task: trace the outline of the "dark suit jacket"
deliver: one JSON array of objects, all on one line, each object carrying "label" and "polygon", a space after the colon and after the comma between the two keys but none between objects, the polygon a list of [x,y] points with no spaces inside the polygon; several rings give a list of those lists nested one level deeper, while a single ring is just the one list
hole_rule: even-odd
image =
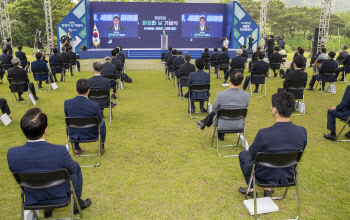
[{"label": "dark suit jacket", "polygon": [[[77,56],[75,52],[71,51],[68,51],[68,52],[70,59],[71,63],[74,59],[75,62],[77,60]],[[77,63],[72,63],[74,65]]]},{"label": "dark suit jacket", "polygon": [[246,60],[244,57],[240,56],[237,56],[231,59],[230,67],[232,68],[232,66],[243,66],[244,68]]},{"label": "dark suit jacket", "polygon": [[[268,72],[269,68],[269,63],[266,62],[262,60],[253,63],[251,68],[249,72],[261,71]],[[265,78],[263,77],[253,77],[252,79],[252,83],[255,84],[261,84],[265,83]]]},{"label": "dark suit jacket", "polygon": [[341,61],[341,60],[345,59],[345,57],[349,55],[349,52],[347,51],[341,51],[337,57],[336,59],[337,61]]},{"label": "dark suit jacket", "polygon": [[[102,117],[100,109],[98,104],[92,101],[87,99],[87,97],[81,96],[75,96],[77,97],[71,99],[65,100],[64,104],[64,108],[65,116],[68,117],[88,117],[97,116],[99,120],[99,124],[102,120]],[[88,139],[96,138],[98,135],[98,127],[93,127],[95,128],[78,129],[74,129],[74,128],[69,129],[70,133],[70,137],[71,137],[75,140],[81,140],[79,141],[84,142]]]},{"label": "dark suit jacket", "polygon": [[27,64],[27,58],[25,53],[21,51],[17,51],[16,53],[15,51],[15,56],[21,60],[21,64],[22,66],[26,66]]},{"label": "dark suit jacket", "polygon": [[[13,67],[8,70],[8,78],[25,78],[29,83],[29,79],[28,76],[27,71],[19,67]],[[28,86],[26,85],[12,85],[16,88],[12,88],[15,89],[17,91],[18,91],[22,90],[23,92],[28,90]],[[11,89],[11,86],[10,87]]]},{"label": "dark suit jacket", "polygon": [[334,59],[330,59],[328,60],[323,62],[319,70],[319,74],[322,74],[323,71],[327,69],[338,69],[338,61],[337,63]]},{"label": "dark suit jacket", "polygon": [[258,52],[260,51],[255,51],[252,56],[252,60],[253,62],[257,62],[258,60]]},{"label": "dark suit jacket", "polygon": [[249,48],[253,48],[252,47],[254,41],[254,38],[253,37],[249,37]]},{"label": "dark suit jacket", "polygon": [[122,58],[121,61],[124,65],[125,61],[125,57],[124,54],[120,52],[118,56],[117,55],[117,59],[119,56],[119,59]]},{"label": "dark suit jacket", "polygon": [[281,63],[282,61],[282,55],[277,52],[274,52],[270,57],[269,62],[271,63],[269,64],[276,63]]},{"label": "dark suit jacket", "polygon": [[185,62],[184,64],[180,65],[180,67],[179,72],[182,73],[182,72],[191,73],[196,71],[196,69],[195,65],[190,63],[191,62]]},{"label": "dark suit jacket", "polygon": [[208,57],[210,57],[211,56],[209,52],[203,52],[201,58]]},{"label": "dark suit jacket", "polygon": [[350,63],[350,55],[347,55],[343,61],[343,63],[341,64],[345,65],[349,63]]},{"label": "dark suit jacket", "polygon": [[[48,69],[47,63],[41,60],[36,60],[31,63],[31,67],[32,71],[36,70],[37,69],[46,69],[49,73],[49,67]],[[43,81],[47,79],[47,75],[34,75],[34,80],[37,81]]]},{"label": "dark suit jacket", "polygon": [[[204,31],[210,31],[210,28],[209,27],[204,25]],[[197,31],[201,31],[201,29],[200,25],[196,27],[195,30]]]},{"label": "dark suit jacket", "polygon": [[243,52],[241,56],[247,58],[248,58],[248,52],[249,51],[245,50],[242,49]]},{"label": "dark suit jacket", "polygon": [[[54,145],[44,141],[40,141],[38,142],[28,142],[22,146],[13,147],[8,150],[7,157],[9,168],[12,172],[26,173],[39,172],[44,172],[58,170],[64,168],[68,170],[71,176],[77,173],[80,173],[80,165],[72,159],[65,146]],[[25,190],[25,205],[29,205],[37,203],[63,203],[68,199],[67,195],[70,194],[70,187],[68,182],[63,185],[44,190]]]},{"label": "dark suit jacket", "polygon": [[[244,166],[244,173],[250,176],[255,156],[258,152],[273,153],[289,153],[296,152],[300,150],[304,150],[307,144],[307,133],[304,127],[299,126],[295,125],[291,122],[277,122],[272,126],[264,129],[260,129],[248,151],[247,155],[247,160]],[[294,167],[281,169],[274,169],[258,166],[254,169],[256,169],[256,177],[265,181],[275,186],[278,184],[285,185],[288,183],[288,179],[292,179],[294,176]]]},{"label": "dark suit jacket", "polygon": [[[167,62],[168,66],[169,64],[173,64],[174,60],[176,57],[177,56],[172,56],[168,58],[167,57]],[[172,72],[174,70],[172,69],[168,70]]]},{"label": "dark suit jacket", "polygon": [[120,76],[120,72],[122,68],[122,63],[120,59],[112,57],[112,61],[111,63],[116,66],[117,73],[117,77],[119,80]]},{"label": "dark suit jacket", "polygon": [[62,56],[63,62],[64,63],[70,63],[70,56],[68,52],[63,52],[61,53],[60,54],[61,58]]},{"label": "dark suit jacket", "polygon": [[230,59],[229,55],[226,53],[222,53],[218,55],[217,63],[220,64],[221,61],[228,60]]},{"label": "dark suit jacket", "polygon": [[[343,96],[342,100],[340,104],[336,106],[336,110],[339,111],[344,111],[344,115],[342,116],[347,116],[343,118],[347,118],[350,117],[350,84],[346,89]],[[345,111],[346,110],[348,111]]]},{"label": "dark suit jacket", "polygon": [[267,50],[270,52],[272,51],[273,53],[273,50],[275,43],[274,39],[270,39],[266,41]]},{"label": "dark suit jacket", "polygon": [[11,61],[13,58],[12,54],[2,54],[1,57],[1,61],[11,62]]},{"label": "dark suit jacket", "polygon": [[[210,75],[202,70],[198,70],[195,72],[190,73],[188,80],[188,87],[193,84],[210,84]],[[207,100],[208,94],[207,92],[192,92],[191,95],[191,99],[194,100]]]},{"label": "dark suit jacket", "polygon": [[[124,27],[123,27],[119,25],[118,27],[118,31],[124,31]],[[110,31],[114,30],[114,25],[111,25],[109,28]]]},{"label": "dark suit jacket", "polygon": [[[88,81],[90,84],[90,91],[103,91],[110,90],[110,80],[106,78],[104,78],[101,74],[100,76],[94,75],[93,77],[88,79]],[[96,99],[90,98],[90,100],[96,102],[99,106],[101,109],[106,108],[109,106],[109,98],[103,99]]]},{"label": "dark suit jacket", "polygon": [[283,87],[286,88],[286,86],[288,83],[295,82],[307,82],[307,80],[308,76],[306,72],[302,71],[301,69],[297,69],[297,70],[291,72],[286,75],[285,80],[283,83]]},{"label": "dark suit jacket", "polygon": [[[49,63],[52,64],[62,64],[63,62],[63,60],[61,56],[57,54],[53,54],[55,55],[51,55],[49,58]],[[60,73],[62,72],[62,68],[51,68],[52,73]]]},{"label": "dark suit jacket", "polygon": [[217,62],[218,57],[218,53],[213,53],[212,55],[211,53],[210,59],[211,63],[212,61]]},{"label": "dark suit jacket", "polygon": [[[103,67],[101,74],[102,76],[105,75],[118,75],[118,72],[116,70],[116,66],[113,64],[109,62],[106,62],[102,65]],[[120,77],[120,74],[119,75]]]},{"label": "dark suit jacket", "polygon": [[13,53],[12,46],[8,43],[7,42],[5,46],[7,50],[8,49],[10,55],[14,54]]},{"label": "dark suit jacket", "polygon": [[178,56],[180,57],[176,57],[173,61],[173,71],[176,69],[174,68],[178,66],[179,68],[180,66],[181,65],[185,63],[184,57],[182,56]]},{"label": "dark suit jacket", "polygon": [[167,59],[172,56],[172,52],[170,51],[166,53],[164,58],[165,58],[166,63],[167,61]]}]

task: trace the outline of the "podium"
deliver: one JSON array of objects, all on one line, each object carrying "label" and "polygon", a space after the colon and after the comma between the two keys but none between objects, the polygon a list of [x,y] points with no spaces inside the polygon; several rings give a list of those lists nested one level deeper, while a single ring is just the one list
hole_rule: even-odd
[{"label": "podium", "polygon": [[168,48],[168,35],[166,34],[162,34],[160,35],[161,37],[161,50],[167,50]]}]

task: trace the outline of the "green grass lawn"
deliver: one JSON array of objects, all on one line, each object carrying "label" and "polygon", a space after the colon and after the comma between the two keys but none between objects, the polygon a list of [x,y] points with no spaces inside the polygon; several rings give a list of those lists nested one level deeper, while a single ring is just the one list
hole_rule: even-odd
[{"label": "green grass lawn", "polygon": [[[114,118],[111,125],[107,126],[106,154],[102,156],[101,166],[97,168],[82,168],[84,180],[83,189],[83,198],[91,197],[93,205],[84,211],[84,219],[252,219],[243,204],[244,196],[237,191],[238,187],[246,185],[240,169],[238,157],[221,158],[216,155],[216,150],[210,146],[213,127],[200,130],[187,111],[187,100],[180,100],[172,81],[167,81],[164,72],[158,71],[126,71],[134,79],[132,84],[126,83],[124,89],[120,91],[120,99],[117,106],[113,109]],[[335,143],[324,139],[323,134],[327,132],[326,127],[327,108],[339,104],[346,87],[345,83],[337,81],[337,95],[325,95],[309,91],[305,91],[306,109],[306,116],[292,116],[293,123],[304,126],[308,133],[308,144],[299,168],[301,219],[346,219],[350,216],[349,183],[349,169],[350,147],[348,143]],[[24,144],[26,140],[19,126],[21,116],[34,105],[27,107],[11,107],[13,121],[7,128],[0,124],[0,204],[1,208],[0,219],[20,219],[20,189],[8,168],[6,156],[8,148]],[[59,90],[37,93],[40,98],[37,106],[48,115],[49,128],[46,139],[49,143],[65,145],[67,141],[65,127],[63,106],[64,100],[75,97],[75,83],[80,78],[90,78],[92,73],[84,70],[69,78],[63,83],[58,83]],[[251,97],[246,120],[246,137],[250,145],[259,129],[274,125],[274,117],[270,114],[271,97],[282,85],[283,79],[267,79],[267,96],[262,98]],[[260,219],[272,219],[291,218],[296,217],[295,188],[291,188],[285,200],[275,202],[281,208],[279,212],[259,216]],[[218,80],[212,74],[211,91],[211,105],[218,92],[227,89],[221,86],[222,79]],[[0,97],[6,98],[10,104],[10,93],[6,79],[0,87]],[[69,217],[68,208],[54,211],[54,218]],[[74,157],[81,165],[96,162],[96,158],[85,159]],[[244,149],[240,146],[233,149],[228,149],[226,153],[238,153]],[[226,143],[237,141],[235,136],[226,136]],[[90,153],[97,150],[90,143],[86,148]],[[277,189],[276,194],[282,194],[283,189]],[[307,68],[311,80],[311,68]],[[259,189],[258,194],[263,196],[263,191]],[[129,60],[129,67],[134,62]]]}]

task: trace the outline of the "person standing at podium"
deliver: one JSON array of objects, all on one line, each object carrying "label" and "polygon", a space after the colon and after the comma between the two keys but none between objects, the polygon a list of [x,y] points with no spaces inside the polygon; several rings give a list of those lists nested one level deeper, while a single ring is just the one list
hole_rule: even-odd
[{"label": "person standing at podium", "polygon": [[164,27],[161,33],[161,35],[164,35],[162,36],[167,35],[166,29]]}]

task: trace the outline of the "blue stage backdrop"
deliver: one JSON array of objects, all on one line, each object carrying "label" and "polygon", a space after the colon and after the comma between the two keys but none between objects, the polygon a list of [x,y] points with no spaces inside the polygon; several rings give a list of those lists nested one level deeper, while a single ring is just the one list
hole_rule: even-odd
[{"label": "blue stage backdrop", "polygon": [[124,48],[160,48],[160,35],[164,27],[168,35],[169,45],[176,48],[191,48],[220,47],[220,38],[227,36],[230,41],[229,48],[237,49],[244,44],[248,45],[248,38],[251,32],[255,39],[254,48],[258,45],[259,27],[237,2],[230,2],[226,4],[208,3],[172,3],[126,2],[91,2],[88,0],[82,0],[77,5],[57,26],[58,40],[60,46],[60,37],[70,30],[72,36],[75,40],[73,44],[77,52],[82,45],[92,48],[93,31],[95,24],[98,31],[100,39],[100,43],[99,48],[113,48],[120,45]]}]

